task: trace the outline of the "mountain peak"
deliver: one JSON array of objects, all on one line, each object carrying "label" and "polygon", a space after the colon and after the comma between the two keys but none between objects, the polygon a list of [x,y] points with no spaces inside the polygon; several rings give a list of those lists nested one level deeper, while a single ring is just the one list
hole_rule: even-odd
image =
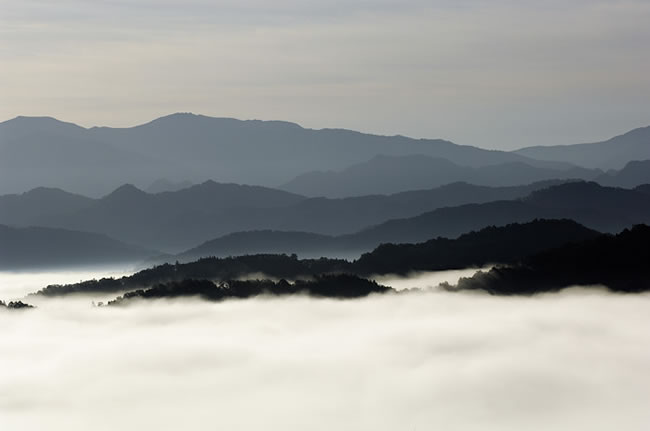
[{"label": "mountain peak", "polygon": [[131,198],[137,198],[148,195],[147,193],[139,189],[132,184],[124,184],[116,189],[102,199],[109,200]]},{"label": "mountain peak", "polygon": [[77,131],[86,130],[82,127],[70,122],[65,122],[49,116],[18,116],[14,118],[0,123],[0,128],[8,130],[19,130],[27,128],[30,130],[47,131],[52,131],[64,129]]},{"label": "mountain peak", "polygon": [[258,127],[275,126],[296,129],[302,129],[302,126],[295,123],[285,121],[271,120],[247,119],[249,120],[226,117],[215,117],[187,112],[178,112],[157,118],[149,122],[135,127],[154,126],[176,127],[192,125],[201,123],[224,126],[241,126],[250,125]]},{"label": "mountain peak", "polygon": [[623,134],[610,139],[610,141],[615,140],[629,140],[637,144],[641,143],[650,145],[650,126],[643,127],[637,128]]}]

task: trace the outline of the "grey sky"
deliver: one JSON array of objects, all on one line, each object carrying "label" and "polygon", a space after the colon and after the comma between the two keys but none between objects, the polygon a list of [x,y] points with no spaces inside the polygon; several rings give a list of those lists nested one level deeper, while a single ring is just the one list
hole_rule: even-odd
[{"label": "grey sky", "polygon": [[569,143],[598,140],[650,123],[650,1],[573,1],[483,0],[455,1],[233,0],[82,0],[0,0],[0,121],[19,115],[48,115],[85,125],[131,126],[172,112],[187,111],[216,116],[290,120],[308,127],[342,127],[379,133],[448,138],[458,143],[506,149],[535,144]]}]

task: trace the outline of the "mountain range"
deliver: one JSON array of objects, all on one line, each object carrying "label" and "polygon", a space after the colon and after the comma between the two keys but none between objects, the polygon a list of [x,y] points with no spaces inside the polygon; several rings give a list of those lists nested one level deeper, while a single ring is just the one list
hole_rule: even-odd
[{"label": "mountain range", "polygon": [[515,265],[504,266],[499,265],[487,272],[478,272],[473,277],[460,279],[457,286],[446,286],[453,290],[484,290],[492,294],[507,295],[524,294],[529,295],[542,292],[556,291],[571,286],[603,286],[615,291],[632,293],[650,291],[650,273],[647,268],[650,257],[650,226],[638,225],[614,235],[602,235],[582,241],[570,243],[526,257]]},{"label": "mountain range", "polygon": [[556,145],[528,147],[515,151],[515,153],[540,160],[553,161],[560,161],[575,164],[587,168],[598,168],[606,170],[621,168],[630,161],[639,160],[650,160],[650,126],[635,129],[626,133],[601,142],[569,145]]},{"label": "mountain range", "polygon": [[181,256],[184,260],[207,255],[223,256],[244,253],[297,253],[303,256],[333,255],[353,256],[371,249],[383,242],[417,242],[440,236],[453,238],[466,232],[488,226],[529,221],[538,218],[569,218],[602,232],[616,232],[633,224],[650,222],[650,198],[642,185],[634,190],[601,186],[593,182],[548,181],[513,187],[489,187],[456,183],[428,190],[340,199],[312,198],[268,188],[209,182],[173,192],[149,194],[131,185],[122,186],[101,199],[93,199],[54,189],[39,188],[23,194],[0,196],[0,223],[17,227],[38,226],[104,234],[117,240],[145,248],[174,254],[186,250]]},{"label": "mountain range", "polygon": [[306,172],[344,169],[351,165],[364,162],[378,155],[394,156],[421,155],[445,159],[460,166],[478,167],[509,163],[523,163],[530,166],[557,169],[570,169],[573,165],[559,161],[540,161],[518,153],[483,149],[438,139],[415,139],[402,136],[381,136],[340,129],[307,129],[293,123],[277,121],[240,120],[179,113],[160,118],[142,125],[126,128],[93,127],[86,128],[47,117],[20,117],[0,123],[0,194],[21,192],[40,186],[56,187],[95,197],[103,195],[124,183],[140,184],[144,187],[161,178],[173,183],[184,181],[199,183],[211,178],[221,181],[276,186]]},{"label": "mountain range", "polygon": [[[198,257],[254,253],[293,253],[315,257],[325,255],[355,257],[383,243],[416,243],[439,237],[454,238],[472,230],[540,219],[571,219],[595,230],[614,233],[638,223],[650,223],[650,153],[650,128],[641,128],[600,143],[549,147],[531,147],[511,152],[487,150],[438,139],[415,139],[402,136],[380,136],[339,129],[312,130],[287,122],[214,118],[191,114],[173,114],[138,126],[126,128],[86,128],[47,117],[18,117],[0,124],[0,191],[30,191],[0,195],[0,219],[6,244],[16,244],[16,259],[30,249],[20,247],[20,241],[34,245],[39,234],[44,243],[62,244],[67,237],[80,254],[85,246],[90,252],[80,262],[101,260],[100,246],[106,247],[108,261],[122,256],[146,258],[160,252],[163,259],[177,258],[184,261]],[[214,182],[203,178],[227,179],[238,182]],[[35,261],[44,261],[47,256],[34,253]],[[147,186],[146,192],[133,184]]]},{"label": "mountain range", "polygon": [[604,185],[631,188],[641,185],[650,184],[650,160],[640,160],[627,163],[623,169],[619,170],[611,170],[595,179],[597,182]]},{"label": "mountain range", "polygon": [[221,184],[210,181],[178,191],[153,194],[144,192],[131,185],[122,186],[101,199],[92,199],[55,189],[38,188],[22,194],[0,196],[0,223],[15,226],[41,226],[102,233],[123,241],[167,252],[178,252],[213,238],[240,231],[265,230],[301,231],[324,235],[337,235],[350,234],[391,219],[411,217],[443,207],[521,198],[536,190],[556,184],[560,181],[539,182],[524,186],[504,187],[489,187],[456,183],[428,190],[413,191],[389,195],[376,195],[342,199],[308,198],[287,192],[260,187]]},{"label": "mountain range", "polygon": [[206,256],[228,256],[238,254],[273,253],[300,253],[307,257],[315,257],[324,253],[334,256],[353,256],[371,250],[383,243],[416,243],[436,237],[455,238],[467,232],[491,226],[502,226],[513,223],[525,223],[537,219],[570,219],[598,231],[615,233],[635,224],[650,224],[650,195],[640,189],[631,190],[618,188],[604,187],[592,182],[572,182],[537,190],[520,199],[495,201],[440,208],[414,217],[390,220],[373,227],[366,228],[356,233],[336,236],[327,236],[293,232],[264,231],[236,233],[209,241],[180,255],[181,260],[189,260]]},{"label": "mountain range", "polygon": [[177,262],[158,265],[118,279],[113,278],[95,279],[67,285],[50,285],[35,294],[55,296],[77,293],[115,293],[143,289],[163,283],[205,279],[221,283],[243,278],[268,277],[275,279],[310,280],[324,275],[347,274],[366,276],[388,274],[407,274],[414,271],[455,269],[490,264],[517,264],[529,255],[571,243],[597,238],[601,234],[569,220],[536,220],[526,224],[511,224],[501,227],[492,227],[465,234],[457,239],[436,239],[417,244],[384,245],[354,261],[327,258],[311,259],[299,259],[296,255],[276,254],[262,254],[220,258],[215,257],[205,258],[186,263]]},{"label": "mountain range", "polygon": [[155,252],[114,240],[100,234],[72,231],[68,230],[36,227],[24,228],[16,228],[0,225],[0,270],[26,270],[36,268],[45,268],[94,266],[119,263],[132,265],[140,262],[152,256]]},{"label": "mountain range", "polygon": [[379,155],[365,162],[351,166],[340,171],[312,172],[302,174],[280,187],[284,190],[309,196],[344,197],[392,193],[437,187],[454,182],[467,182],[473,184],[488,186],[512,186],[554,179],[574,179],[593,180],[604,175],[601,170],[576,167],[557,169],[546,167],[536,167],[523,162],[508,162],[478,167],[461,166],[446,159],[421,155],[391,156]]}]

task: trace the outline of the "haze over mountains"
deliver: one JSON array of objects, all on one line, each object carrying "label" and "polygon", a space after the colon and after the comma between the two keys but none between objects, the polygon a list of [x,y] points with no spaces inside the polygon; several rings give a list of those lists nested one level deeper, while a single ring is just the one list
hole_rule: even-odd
[{"label": "haze over mountains", "polygon": [[599,170],[575,167],[560,169],[545,167],[536,167],[523,162],[506,162],[487,166],[475,167],[460,166],[444,158],[436,158],[422,155],[392,156],[379,155],[366,162],[354,165],[337,172],[312,172],[301,175],[280,187],[285,190],[310,196],[342,197],[401,192],[405,191],[430,188],[460,181],[488,186],[512,186],[553,179],[578,179],[591,180],[601,176],[603,172]]},{"label": "haze over mountains", "polygon": [[586,144],[537,146],[522,148],[515,153],[540,160],[555,161],[561,161],[578,165],[588,168],[613,169],[620,169],[629,162],[635,160],[650,160],[650,126],[635,129],[626,133],[601,142]]},{"label": "haze over mountains", "polygon": [[523,223],[538,219],[570,219],[597,231],[615,233],[634,224],[650,224],[650,195],[642,191],[603,187],[595,183],[576,182],[540,189],[521,199],[503,200],[441,208],[412,217],[391,220],[355,233],[333,237],[282,232],[252,232],[230,235],[210,241],[181,255],[185,260],[206,256],[229,256],[233,250],[236,254],[301,252],[306,256],[315,257],[323,253],[331,255],[352,255],[371,250],[383,243],[416,243],[436,237],[455,238],[467,232],[491,226],[502,226],[513,223]]},{"label": "haze over mountains", "polygon": [[0,224],[0,270],[10,271],[48,268],[94,266],[109,264],[124,264],[133,265],[153,255],[153,251],[120,242],[99,234],[39,227],[21,228],[13,228]]},{"label": "haze over mountains", "polygon": [[620,187],[631,188],[641,185],[650,184],[650,160],[643,160],[639,161],[633,161],[626,164],[624,168],[618,171],[614,170],[602,175],[595,180],[601,184]]},{"label": "haze over mountains", "polygon": [[341,199],[312,198],[269,188],[207,182],[174,192],[151,194],[127,184],[100,199],[93,199],[55,189],[39,188],[23,194],[0,196],[0,223],[15,226],[38,226],[97,233],[145,248],[174,254],[190,249],[181,256],[184,260],[209,255],[223,256],[250,253],[298,253],[303,256],[353,256],[386,242],[401,243],[418,242],[440,236],[452,238],[471,230],[542,218],[568,218],[602,232],[616,232],[633,224],[650,222],[650,198],[642,187],[633,190],[606,187],[591,183],[556,180],[511,187],[490,187],[455,183],[433,189]]},{"label": "haze over mountains", "polygon": [[173,262],[146,269],[129,276],[84,281],[72,284],[47,286],[36,294],[47,296],[60,296],[78,293],[109,293],[124,292],[163,283],[195,279],[208,279],[220,283],[258,274],[277,279],[308,279],[325,275],[340,274],[363,276],[389,274],[407,274],[414,271],[456,269],[471,266],[477,267],[497,263],[505,264],[519,262],[521,258],[544,250],[599,237],[600,233],[586,228],[570,220],[537,220],[524,224],[512,224],[502,227],[492,227],[465,234],[457,239],[435,239],[417,244],[383,245],[353,261],[323,258],[317,259],[299,259],[295,256],[272,254],[247,255],[222,258],[213,257],[185,263]]},{"label": "haze over mountains", "polygon": [[[20,190],[31,185],[39,186],[23,193],[0,195],[0,223],[14,228],[39,227],[102,235],[121,244],[135,244],[139,249],[172,254],[183,260],[210,255],[223,256],[251,253],[297,253],[303,256],[355,256],[384,243],[415,243],[438,237],[454,238],[472,230],[543,218],[567,218],[603,232],[616,232],[637,223],[650,223],[650,205],[643,184],[650,183],[650,160],[642,159],[650,145],[648,127],[600,143],[542,149],[524,149],[514,152],[490,151],[442,140],[373,135],[338,129],[311,130],[289,122],[226,119],[189,114],[175,114],[132,128],[81,127],[49,118],[18,117],[0,124],[0,190]],[[599,154],[600,162],[585,156],[582,164],[582,151]],[[239,183],[207,181],[203,178],[230,179]],[[147,193],[133,183],[148,187]],[[255,182],[264,186],[240,185]]]},{"label": "haze over mountains", "polygon": [[[421,155],[445,160],[451,170],[456,165],[467,172],[465,178],[459,171],[446,181],[434,176],[434,183],[417,185],[426,188],[459,180],[472,182],[472,174],[480,179],[490,172],[481,171],[477,173],[469,169],[516,163],[507,169],[492,168],[500,172],[500,179],[491,178],[485,185],[521,184],[522,180],[549,179],[549,173],[544,171],[526,176],[525,166],[554,170],[569,170],[579,166],[590,168],[619,169],[628,161],[650,159],[647,129],[640,129],[622,137],[594,145],[617,156],[612,163],[591,162],[587,156],[564,156],[555,149],[552,157],[542,151],[523,149],[517,152],[496,151],[461,145],[438,139],[414,139],[401,136],[380,136],[339,129],[308,130],[292,123],[276,121],[246,121],[189,114],[173,114],[136,127],[126,128],[95,127],[88,129],[46,117],[20,117],[0,123],[0,193],[19,193],[41,186],[54,187],[91,196],[101,196],[127,182],[145,187],[162,178],[172,184],[183,182],[201,183],[208,179],[276,187],[308,172],[345,170],[353,165],[366,163],[376,156],[410,156]],[[579,170],[570,175],[557,173],[556,178],[576,175],[583,179],[594,179],[591,172]],[[414,180],[382,193],[405,190],[418,183]],[[521,171],[507,179],[514,166]],[[580,146],[588,152],[591,146]],[[367,194],[368,189],[356,193]]]},{"label": "haze over mountains", "polygon": [[214,238],[234,232],[265,229],[308,232],[325,235],[351,234],[368,227],[396,218],[412,217],[442,207],[520,198],[536,190],[558,183],[557,181],[542,182],[524,186],[506,187],[488,187],[456,183],[433,189],[407,192],[390,195],[377,195],[342,199],[308,198],[283,191],[260,187],[220,184],[211,181],[179,191],[156,194],[148,194],[131,185],[124,185],[101,199],[92,199],[55,189],[37,189],[23,194],[0,196],[0,223],[18,226],[44,226],[102,233],[118,239],[169,252],[178,252]]}]

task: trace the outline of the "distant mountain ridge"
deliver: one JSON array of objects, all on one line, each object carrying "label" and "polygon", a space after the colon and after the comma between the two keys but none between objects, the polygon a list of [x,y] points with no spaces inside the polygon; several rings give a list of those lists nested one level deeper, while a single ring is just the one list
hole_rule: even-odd
[{"label": "distant mountain ridge", "polygon": [[516,151],[515,153],[540,160],[568,162],[589,168],[612,169],[621,169],[628,163],[635,160],[650,160],[650,126],[635,129],[623,134],[602,142],[568,145],[542,146],[527,147]]},{"label": "distant mountain ridge", "polygon": [[30,227],[31,228],[16,228],[0,225],[0,270],[10,270],[40,268],[75,267],[90,265],[101,265],[121,263],[136,264],[159,253],[120,242],[103,235],[59,229]]},{"label": "distant mountain ridge", "polygon": [[24,226],[36,224],[35,221],[41,218],[45,219],[82,210],[90,206],[94,201],[93,199],[54,188],[39,187],[24,193],[0,196],[0,223],[11,225],[22,225]]},{"label": "distant mountain ridge", "polygon": [[37,117],[20,117],[0,123],[0,193],[13,193],[44,185],[98,197],[124,183],[147,185],[160,178],[167,178],[171,181],[187,180],[197,184],[210,177],[225,182],[271,185],[282,184],[303,173],[316,170],[342,169],[381,154],[396,156],[418,154],[442,158],[462,166],[478,167],[511,162],[522,162],[532,166],[557,169],[569,169],[572,165],[562,162],[538,161],[516,153],[458,145],[441,139],[415,139],[402,136],[380,136],[340,129],[307,129],[289,122],[249,120],[245,121],[179,113],[160,118],[145,124],[128,128],[95,127],[87,129],[51,118]]},{"label": "distant mountain ridge", "polygon": [[478,167],[461,166],[446,159],[421,155],[391,156],[379,155],[365,162],[351,166],[336,172],[312,172],[300,175],[284,185],[280,186],[281,189],[308,196],[321,196],[335,198],[387,193],[396,193],[411,190],[426,189],[436,187],[453,182],[464,182],[489,186],[511,186],[531,183],[546,180],[573,179],[592,180],[602,175],[603,171],[576,167],[562,170],[533,166],[523,162],[508,162]]},{"label": "distant mountain ridge", "polygon": [[124,185],[103,198],[95,201],[93,205],[76,212],[54,217],[49,220],[40,220],[37,224],[106,234],[112,237],[159,249],[169,245],[166,239],[171,237],[173,242],[174,234],[183,238],[185,229],[191,229],[194,217],[205,215],[209,217],[225,212],[237,210],[243,213],[254,213],[260,209],[280,207],[297,203],[306,198],[291,193],[262,187],[231,184],[223,184],[210,181],[175,192],[166,192],[155,194],[149,194],[131,185]]},{"label": "distant mountain ridge", "polygon": [[282,191],[257,187],[221,184],[208,182],[175,192],[148,194],[131,185],[122,186],[100,199],[91,199],[50,189],[0,197],[0,223],[19,226],[47,226],[102,233],[121,240],[140,244],[147,247],[172,252],[195,246],[209,238],[214,238],[236,232],[254,230],[300,231],[324,235],[338,235],[352,233],[390,219],[410,217],[442,207],[524,197],[531,192],[561,182],[550,181],[521,186],[495,188],[456,183],[429,190],[421,190],[388,195],[379,195],[342,199],[307,198]]},{"label": "distant mountain ridge", "polygon": [[615,233],[636,224],[650,224],[650,195],[639,189],[632,190],[604,187],[592,182],[576,182],[557,185],[534,191],[528,197],[512,200],[505,200],[441,208],[412,217],[387,221],[352,234],[333,236],[305,236],[304,244],[296,244],[296,239],[301,237],[294,232],[252,232],[211,240],[180,255],[184,259],[193,259],[205,256],[228,256],[232,238],[237,237],[236,251],[240,253],[292,252],[287,247],[282,248],[286,238],[292,238],[291,244],[294,250],[301,250],[305,257],[315,257],[320,249],[329,251],[332,256],[347,256],[369,251],[383,243],[419,243],[436,237],[456,238],[464,233],[482,229],[489,226],[503,226],[514,223],[527,223],[537,219],[570,219],[596,231]]},{"label": "distant mountain ridge", "polygon": [[497,201],[480,204],[471,204],[454,207],[443,208],[408,219],[393,220],[355,234],[352,238],[358,243],[368,242],[372,244],[384,242],[417,242],[427,238],[442,236],[453,238],[471,230],[477,230],[489,225],[500,226],[511,223],[524,223],[537,218],[548,219],[570,219],[597,231],[615,233],[625,228],[638,224],[650,223],[650,197],[638,191],[618,188],[604,187],[594,182],[571,182],[534,191],[528,196],[518,200],[506,201]]},{"label": "distant mountain ridge", "polygon": [[640,160],[627,163],[621,170],[608,172],[598,177],[596,181],[604,185],[631,188],[639,185],[650,184],[650,160]]}]

